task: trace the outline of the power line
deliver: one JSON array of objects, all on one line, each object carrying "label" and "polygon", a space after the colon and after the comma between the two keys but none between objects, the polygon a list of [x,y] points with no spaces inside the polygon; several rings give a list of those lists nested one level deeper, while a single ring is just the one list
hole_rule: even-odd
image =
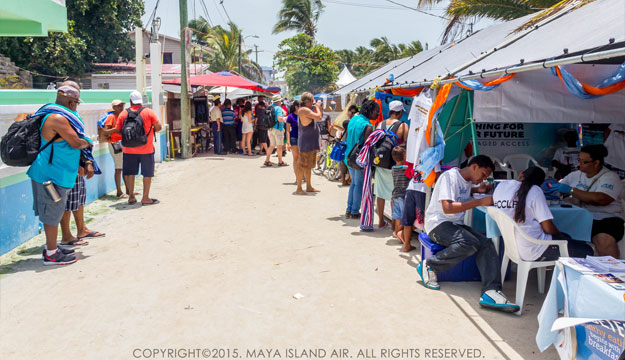
[{"label": "power line", "polygon": [[450,19],[446,17],[430,13],[417,8],[410,7],[401,3],[391,0],[386,0],[386,1],[399,6],[424,14],[442,19],[449,21]]},{"label": "power line", "polygon": [[232,23],[232,21],[223,3],[223,0],[220,0],[220,3],[230,23]]},{"label": "power line", "polygon": [[213,0],[213,2],[217,11],[219,14],[224,23],[227,23],[226,19],[225,19],[221,13],[221,10],[220,12],[219,7],[216,1],[217,0]]},{"label": "power line", "polygon": [[403,10],[403,7],[391,6],[381,5],[377,4],[359,3],[337,0],[324,0],[324,3],[328,3],[340,5],[350,6],[364,8],[386,9],[389,10]]},{"label": "power line", "polygon": [[213,27],[213,23],[206,6],[204,0],[200,0],[201,7],[202,7],[207,18],[207,20],[210,26]]},{"label": "power line", "polygon": [[148,20],[146,24],[151,24],[154,19],[154,18],[156,14],[157,9],[160,2],[160,0],[157,0],[153,11]]}]

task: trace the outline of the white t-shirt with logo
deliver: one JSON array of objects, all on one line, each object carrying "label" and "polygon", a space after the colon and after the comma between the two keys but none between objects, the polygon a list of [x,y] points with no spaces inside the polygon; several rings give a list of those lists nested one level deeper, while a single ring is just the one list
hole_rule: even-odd
[{"label": "white t-shirt with logo", "polygon": [[[621,203],[624,195],[624,185],[617,174],[603,167],[594,177],[588,178],[586,174],[578,170],[571,173],[561,180],[561,182],[570,186],[584,191],[595,192],[600,192],[608,195],[615,200],[605,206],[599,206],[582,203],[582,206],[592,213],[594,220],[600,220],[612,217],[618,217],[623,218]],[[589,187],[598,176],[599,178],[589,190]]]},{"label": "white t-shirt with logo", "polygon": [[[552,220],[553,216],[549,208],[544,194],[540,187],[533,185],[526,196],[525,213],[526,218],[524,223],[518,224],[521,229],[530,236],[539,240],[552,240],[551,235],[544,232],[540,223],[547,220]],[[502,211],[513,220],[517,201],[516,193],[522,183],[515,180],[508,180],[500,182],[494,191],[493,198],[494,206]],[[517,233],[516,236],[519,253],[523,260],[533,261],[540,257],[549,245],[541,245],[530,242],[524,237]]]},{"label": "white t-shirt with logo", "polygon": [[434,187],[430,203],[426,211],[425,218],[425,222],[424,226],[427,233],[431,232],[434,228],[444,222],[449,221],[456,224],[462,224],[464,221],[464,212],[449,214],[444,213],[441,201],[448,200],[455,202],[464,202],[472,200],[471,195],[472,182],[464,179],[460,173],[458,168],[453,168],[441,174]]},{"label": "white t-shirt with logo", "polygon": [[570,165],[573,170],[577,170],[579,168],[578,163],[579,155],[581,148],[579,147],[570,147],[566,146],[557,149],[554,155],[553,160],[555,160],[562,164],[566,165]]}]

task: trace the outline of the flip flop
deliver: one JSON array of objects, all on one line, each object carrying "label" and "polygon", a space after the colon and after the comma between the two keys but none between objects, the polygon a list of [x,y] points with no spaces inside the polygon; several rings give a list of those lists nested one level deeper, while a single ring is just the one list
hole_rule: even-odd
[{"label": "flip flop", "polygon": [[[101,233],[97,231],[93,231],[78,239],[93,238],[104,237],[105,235],[105,233]],[[101,235],[96,235],[96,234],[100,234]]]},{"label": "flip flop", "polygon": [[278,163],[278,166],[287,166],[289,165],[285,162],[280,162],[282,163]]},{"label": "flip flop", "polygon": [[130,201],[129,199],[128,203],[129,205],[133,205],[137,203],[137,202],[136,198],[134,201]]},{"label": "flip flop", "polygon": [[[57,246],[64,247],[85,246],[89,244],[87,241],[79,239],[75,239],[67,243],[58,243]],[[80,242],[82,242],[81,244],[77,244]]]},{"label": "flip flop", "polygon": [[146,206],[155,205],[159,203],[160,203],[160,201],[156,199],[151,199],[152,201],[152,203],[142,203],[142,206]]}]

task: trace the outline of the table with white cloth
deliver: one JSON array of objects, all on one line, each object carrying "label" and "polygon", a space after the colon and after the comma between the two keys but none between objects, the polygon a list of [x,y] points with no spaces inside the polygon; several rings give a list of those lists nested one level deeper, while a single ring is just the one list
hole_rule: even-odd
[{"label": "table with white cloth", "polygon": [[[587,210],[577,206],[563,207],[559,204],[548,206],[553,216],[553,223],[562,233],[566,233],[574,240],[590,242],[591,238],[593,218],[592,214]],[[473,212],[472,224],[473,228],[480,232],[485,233],[487,238],[496,239],[502,235],[496,223],[488,214],[487,207],[479,206]]]},{"label": "table with white cloth", "polygon": [[[553,344],[563,359],[575,358],[580,359],[618,359],[623,350],[623,341],[625,330],[625,290],[617,290],[591,274],[583,274],[557,260],[548,293],[538,316],[539,327],[536,337],[538,348],[543,351]],[[552,327],[561,314],[570,319],[560,319],[569,321],[573,318],[582,318],[581,324],[553,331]],[[602,321],[586,322],[583,319],[598,319]]]}]

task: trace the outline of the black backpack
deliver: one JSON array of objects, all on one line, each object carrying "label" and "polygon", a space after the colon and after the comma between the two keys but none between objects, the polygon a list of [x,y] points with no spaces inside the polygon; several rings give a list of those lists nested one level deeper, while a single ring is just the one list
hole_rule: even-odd
[{"label": "black backpack", "polygon": [[[34,162],[40,152],[46,148],[61,136],[57,133],[44,147],[40,149],[41,143],[41,134],[40,130],[42,121],[46,114],[39,115],[30,115],[24,120],[15,122],[10,126],[7,132],[2,138],[0,142],[0,156],[4,164],[11,166],[29,166]],[[53,147],[48,161],[51,163],[53,158],[53,151]]]},{"label": "black backpack", "polygon": [[122,145],[125,147],[137,147],[142,146],[147,144],[149,135],[151,130],[146,134],[143,120],[140,113],[145,107],[141,107],[135,112],[127,108],[128,115],[124,121],[123,126],[121,131],[122,139]]},{"label": "black backpack", "polygon": [[392,158],[392,150],[397,145],[398,139],[396,133],[401,125],[402,121],[399,121],[387,130],[384,122],[382,130],[384,130],[386,134],[376,142],[371,151],[372,162],[373,166],[387,169],[391,169],[394,164],[394,160]]},{"label": "black backpack", "polygon": [[270,107],[266,109],[260,121],[265,130],[268,130],[272,128],[276,125],[276,119],[275,121],[274,111],[275,105],[271,105]]}]

